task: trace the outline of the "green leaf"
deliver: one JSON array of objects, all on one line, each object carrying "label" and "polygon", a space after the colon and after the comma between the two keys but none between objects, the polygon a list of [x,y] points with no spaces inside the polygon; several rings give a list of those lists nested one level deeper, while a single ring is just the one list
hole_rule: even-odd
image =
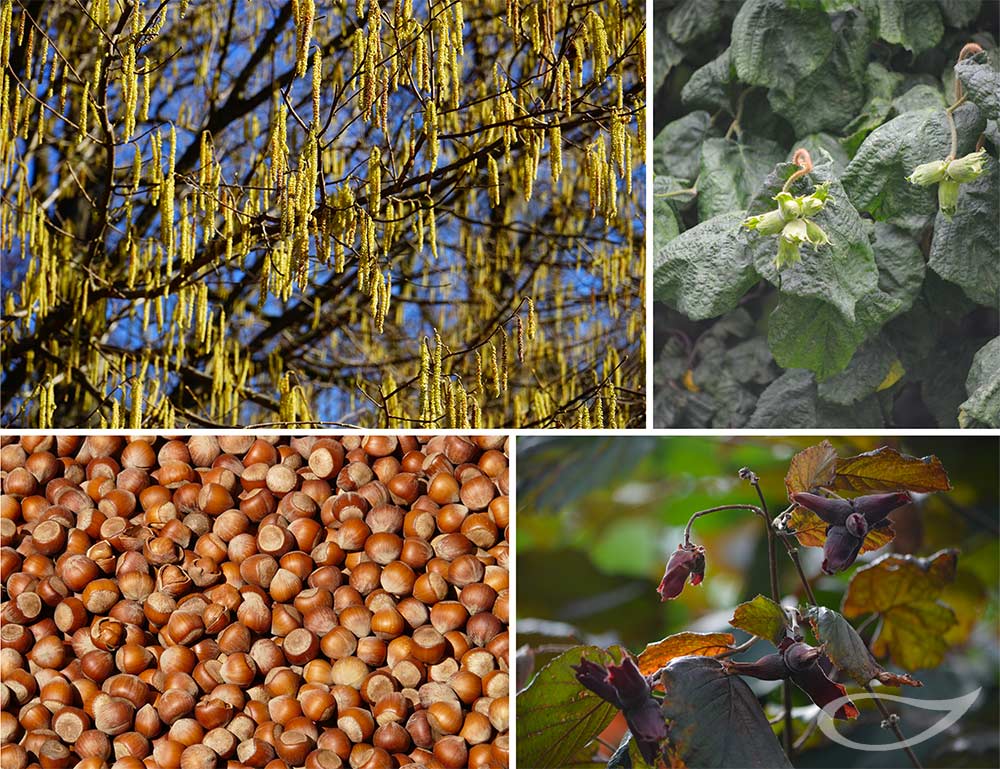
[{"label": "green leaf", "polygon": [[[793,294],[781,294],[778,305],[769,318],[768,342],[777,363],[785,369],[807,369],[821,379],[827,378],[842,370],[847,366],[859,344],[864,340],[864,329],[849,321],[835,305],[821,299]],[[815,383],[810,379],[814,398],[816,394]],[[805,424],[789,424],[788,426],[809,426]]]},{"label": "green leaf", "polygon": [[921,686],[922,684],[908,676],[889,673],[875,660],[864,641],[841,614],[825,607],[820,606],[809,609],[807,615],[811,620],[818,639],[824,644],[825,653],[836,667],[845,672],[860,686],[865,686],[874,678],[887,685],[900,685]]},{"label": "green leaf", "polygon": [[947,105],[943,94],[938,87],[922,83],[914,86],[892,101],[892,108],[898,114],[904,114],[908,112],[916,112],[927,109],[945,109]]},{"label": "green leaf", "polygon": [[769,640],[776,645],[786,636],[787,618],[781,606],[771,599],[759,594],[753,600],[739,604],[735,609],[733,617],[729,621],[732,626],[759,637]]},{"label": "green leaf", "polygon": [[963,427],[983,425],[994,428],[1000,427],[1000,337],[995,337],[977,352],[969,372],[966,385],[969,398],[960,407],[959,420]]},{"label": "green leaf", "polygon": [[[915,228],[920,228],[937,209],[937,190],[933,187],[920,187],[912,184],[905,178],[920,164],[945,158],[950,152],[950,132],[944,110],[924,110],[901,115],[879,127],[865,139],[842,177],[842,184],[857,210],[869,213],[877,220],[899,219],[899,223]],[[985,123],[977,107],[966,104],[954,111],[959,140],[959,155],[971,150]]]},{"label": "green leaf", "polygon": [[704,37],[717,35],[721,26],[721,0],[681,0],[681,2],[667,14],[666,25],[667,33],[678,43],[683,45]]},{"label": "green leaf", "polygon": [[666,79],[672,69],[684,59],[684,52],[666,32],[666,19],[661,17],[654,20],[653,39],[653,83],[654,93]]},{"label": "green leaf", "polygon": [[660,675],[666,692],[662,707],[664,717],[670,721],[671,745],[688,767],[768,767],[772,769],[790,769],[791,765],[770,728],[756,697],[746,683],[738,675],[727,675],[718,661],[705,657],[681,657],[670,662]]},{"label": "green leaf", "polygon": [[785,150],[772,140],[752,138],[745,142],[721,138],[708,138],[703,142],[698,182],[698,204],[699,220],[704,221],[718,215],[744,209],[757,191],[773,166],[785,157]]},{"label": "green leaf", "polygon": [[829,16],[819,9],[796,9],[788,7],[783,0],[748,0],[741,8],[733,23],[731,38],[732,57],[737,74],[743,82],[788,91],[819,68],[827,58],[835,42]]},{"label": "green leaf", "polygon": [[958,210],[950,220],[939,212],[935,222],[935,230],[928,262],[929,267],[940,276],[961,287],[968,297],[977,303],[993,307],[1000,305],[1000,271],[998,267],[997,224],[1000,219],[1000,166],[995,159],[988,158],[989,170],[971,182],[960,185]]},{"label": "green leaf", "polygon": [[662,248],[679,234],[680,228],[677,216],[673,208],[665,198],[658,198],[654,196],[653,205],[654,253],[658,253]]},{"label": "green leaf", "polygon": [[933,455],[920,458],[902,454],[894,448],[884,446],[876,450],[837,460],[835,478],[830,488],[858,492],[862,494],[901,491],[924,493],[951,490],[951,485],[948,476],[939,459]]},{"label": "green leaf", "polygon": [[908,0],[904,2],[897,0],[863,0],[862,5],[863,9],[876,20],[878,35],[888,42],[903,45],[907,50],[917,53],[935,47],[940,40],[944,31],[944,26],[940,10],[935,0]]},{"label": "green leaf", "polygon": [[839,129],[852,119],[865,101],[865,77],[870,39],[867,20],[860,13],[853,12],[834,16],[832,27],[834,43],[825,61],[811,74],[800,79],[791,88],[770,90],[768,97],[774,110],[788,120],[794,127],[797,135]]},{"label": "green leaf", "polygon": [[601,732],[611,721],[616,713],[616,708],[582,686],[577,680],[571,666],[579,664],[582,657],[603,665],[620,663],[625,653],[619,646],[606,651],[594,646],[579,646],[566,651],[540,670],[527,687],[517,694],[516,707],[518,722],[517,761],[519,765],[543,768],[561,766]]},{"label": "green leaf", "polygon": [[707,111],[698,110],[666,125],[654,142],[654,173],[693,181],[697,177],[702,144],[711,126],[711,117]]},{"label": "green leaf", "polygon": [[843,371],[818,385],[818,393],[820,397],[832,403],[842,405],[850,405],[867,397],[876,391],[889,373],[892,363],[898,359],[895,350],[881,337],[876,337],[859,347]]},{"label": "green leaf", "polygon": [[732,633],[711,633],[681,632],[647,645],[645,649],[637,658],[639,670],[644,675],[651,675],[666,665],[669,661],[682,656],[716,656],[729,650],[735,641]]},{"label": "green leaf", "polygon": [[947,25],[954,27],[964,27],[976,19],[979,15],[981,4],[981,0],[937,0]]},{"label": "green leaf", "polygon": [[860,568],[851,579],[842,606],[843,616],[851,618],[877,611],[881,616],[881,623],[872,644],[872,652],[878,656],[890,655],[895,663],[907,670],[936,667],[943,659],[949,645],[943,635],[958,622],[953,610],[936,600],[943,588],[954,580],[957,558],[957,550],[942,550],[927,558],[895,554],[883,555],[867,566]]},{"label": "green leaf", "polygon": [[[996,51],[989,52],[984,51],[956,63],[954,70],[964,89],[966,97],[976,104],[988,119],[1000,120],[1000,78],[995,59],[997,55]],[[993,64],[988,60],[991,55],[995,58]]]},{"label": "green leaf", "polygon": [[785,372],[767,387],[760,396],[755,410],[747,426],[751,428],[813,428],[817,426],[816,413],[816,404],[817,394],[815,381],[811,372],[799,369],[793,369]]},{"label": "green leaf", "polygon": [[758,279],[740,232],[742,213],[729,213],[705,221],[675,238],[654,256],[654,297],[681,311],[694,321],[718,316],[735,307],[740,298]]},{"label": "green leaf", "polygon": [[690,108],[705,109],[713,111],[721,109],[730,109],[733,87],[738,81],[731,59],[731,49],[727,48],[723,53],[694,72],[681,90],[681,99],[683,104]]},{"label": "green leaf", "polygon": [[923,285],[926,267],[923,254],[916,239],[904,230],[884,222],[875,222],[872,244],[879,273],[879,288],[899,303],[899,313],[907,312],[911,308]]}]

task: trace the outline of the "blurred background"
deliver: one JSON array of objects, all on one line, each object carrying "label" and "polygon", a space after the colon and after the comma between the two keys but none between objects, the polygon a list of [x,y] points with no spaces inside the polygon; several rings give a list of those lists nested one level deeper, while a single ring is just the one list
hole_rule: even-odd
[{"label": "blurred background", "polygon": [[[788,505],[783,479],[793,454],[820,442],[823,437],[523,437],[517,444],[517,680],[519,689],[552,657],[577,643],[622,644],[637,655],[648,644],[679,631],[733,631],[728,622],[737,603],[769,592],[766,541],[760,519],[744,511],[726,511],[697,519],[691,539],[707,548],[706,577],[699,587],[686,586],[679,599],[662,604],[656,592],[668,556],[682,540],[684,527],[692,512],[728,503],[758,503],[753,489],[736,474],[744,466],[757,473],[772,518]],[[887,445],[914,456],[938,455],[953,484],[952,492],[915,496],[916,502],[891,514],[897,537],[885,548],[859,556],[857,567],[890,551],[925,556],[947,546],[960,549],[957,579],[939,598],[954,609],[958,622],[945,636],[951,648],[941,666],[915,672],[925,687],[902,693],[924,699],[947,699],[984,687],[974,709],[945,733],[916,748],[926,766],[998,766],[998,666],[1000,662],[998,512],[1000,505],[1000,441],[986,436],[952,437],[829,437],[842,458]],[[794,759],[795,766],[840,767],[910,766],[902,752],[862,753],[831,744],[817,732],[804,741]],[[835,576],[820,575],[821,548],[798,548],[819,604],[838,610],[853,569]],[[776,545],[781,595],[801,597],[802,587],[782,546]],[[867,743],[886,742],[869,701],[870,715],[850,730],[851,739]],[[912,735],[940,719],[942,713],[903,707],[904,733]],[[812,715],[808,700],[796,689],[797,736],[804,731]],[[764,641],[737,659],[756,659],[774,650]],[[618,718],[604,737],[613,744],[625,729]],[[753,682],[754,691],[763,696],[779,682]],[[862,632],[867,641],[877,627],[873,622]],[[737,643],[747,637],[736,630]]]}]

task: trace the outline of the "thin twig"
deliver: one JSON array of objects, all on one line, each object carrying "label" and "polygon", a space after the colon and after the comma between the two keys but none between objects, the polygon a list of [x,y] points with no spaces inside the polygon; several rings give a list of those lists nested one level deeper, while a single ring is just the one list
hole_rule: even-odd
[{"label": "thin twig", "polygon": [[[873,699],[878,709],[883,717],[883,726],[891,729],[901,744],[906,741],[899,725],[899,717],[894,714],[890,714],[882,701],[874,693],[870,684],[865,684],[864,687],[868,693],[873,695]],[[922,765],[917,757],[909,747],[903,744],[902,748],[909,758],[915,769],[922,769]]]}]

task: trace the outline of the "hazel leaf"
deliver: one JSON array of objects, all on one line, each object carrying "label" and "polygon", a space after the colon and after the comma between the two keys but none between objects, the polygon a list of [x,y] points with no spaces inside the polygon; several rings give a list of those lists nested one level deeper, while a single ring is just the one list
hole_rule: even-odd
[{"label": "hazel leaf", "polygon": [[667,692],[661,710],[671,726],[671,750],[689,767],[767,767],[771,769],[790,769],[791,765],[770,728],[756,697],[746,683],[738,676],[727,674],[719,661],[706,657],[685,656],[671,661],[662,671],[659,679]]},{"label": "hazel leaf", "polygon": [[872,652],[877,656],[889,655],[895,664],[909,671],[937,666],[942,661],[949,645],[944,635],[958,622],[954,611],[937,600],[942,590],[955,579],[958,552],[948,548],[926,558],[897,554],[887,554],[857,571],[852,578],[842,604],[842,614],[849,618],[875,612],[881,614],[881,624],[872,643]]},{"label": "hazel leaf", "polygon": [[827,486],[832,482],[834,475],[834,468],[837,457],[836,451],[828,440],[824,440],[820,443],[810,447],[796,454],[790,462],[788,471],[785,477],[785,484],[788,494],[799,492],[810,492],[822,486]]},{"label": "hazel leaf", "polygon": [[838,459],[832,488],[847,490],[863,493],[901,491],[907,491],[924,493],[951,490],[951,485],[944,467],[936,456],[918,458],[902,454],[890,446],[881,448],[852,457]]},{"label": "hazel leaf", "polygon": [[650,675],[666,665],[670,660],[683,656],[715,656],[729,650],[735,641],[732,633],[711,633],[681,632],[647,645],[646,649],[638,656],[639,671],[644,675]]},{"label": "hazel leaf", "polygon": [[781,606],[765,596],[759,595],[750,601],[742,603],[735,608],[733,617],[729,620],[732,626],[754,635],[769,640],[776,645],[785,637],[787,626],[787,617]]},{"label": "hazel leaf", "polygon": [[899,685],[922,686],[921,682],[906,675],[895,674],[887,671],[875,660],[864,641],[841,614],[825,607],[820,606],[811,608],[808,613],[817,637],[824,645],[826,655],[835,666],[845,672],[857,683],[863,687],[874,678],[887,685]]},{"label": "hazel leaf", "polygon": [[566,651],[546,665],[517,696],[518,728],[517,760],[521,764],[541,768],[563,766],[564,762],[576,755],[582,747],[595,738],[612,720],[617,712],[615,706],[586,689],[579,682],[571,666],[579,664],[583,657],[601,665],[620,664],[626,653],[619,646],[606,650],[593,646],[579,646]]}]

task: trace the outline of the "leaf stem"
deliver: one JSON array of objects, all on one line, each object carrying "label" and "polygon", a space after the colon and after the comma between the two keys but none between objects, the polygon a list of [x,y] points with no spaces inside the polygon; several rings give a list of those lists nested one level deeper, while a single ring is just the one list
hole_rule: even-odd
[{"label": "leaf stem", "polygon": [[726,651],[716,656],[716,659],[723,659],[741,653],[749,648],[760,639],[757,635],[753,635],[746,641],[741,644]]},{"label": "leaf stem", "polygon": [[654,193],[654,197],[659,198],[666,198],[688,194],[697,194],[697,187],[691,187],[662,193]]},{"label": "leaf stem", "polygon": [[809,152],[803,148],[798,148],[793,156],[793,163],[800,168],[788,177],[782,188],[782,192],[787,192],[793,183],[813,170],[813,164]]},{"label": "leaf stem", "polygon": [[[901,744],[905,738],[899,726],[899,717],[894,714],[890,714],[881,699],[875,696],[870,684],[865,684],[864,687],[868,693],[873,695],[873,699],[884,720],[883,726],[891,729]],[[908,746],[903,746],[902,748],[909,758],[915,769],[922,769],[922,766],[918,758]]]},{"label": "leaf stem", "polygon": [[781,539],[786,548],[788,554],[795,566],[809,601],[812,606],[818,605],[810,584],[805,574],[800,561],[797,548],[789,542],[786,536],[782,535]]},{"label": "leaf stem", "polygon": [[755,489],[761,504],[761,511],[763,515],[767,540],[770,579],[772,598],[775,602],[780,604],[780,597],[778,588],[777,567],[774,546],[774,533],[771,526],[771,521],[765,499],[759,484],[759,477],[752,471],[747,468],[742,468],[739,473],[740,477],[746,479]]}]

